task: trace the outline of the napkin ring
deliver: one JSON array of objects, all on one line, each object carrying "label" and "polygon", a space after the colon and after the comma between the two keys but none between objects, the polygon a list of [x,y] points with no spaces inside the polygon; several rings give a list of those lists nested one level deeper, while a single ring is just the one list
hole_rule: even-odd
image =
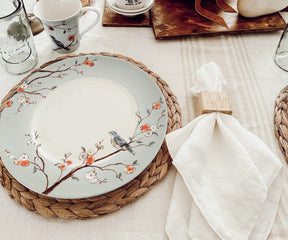
[{"label": "napkin ring", "polygon": [[196,111],[197,115],[198,115],[215,112],[219,112],[231,115],[232,113],[230,102],[229,102],[227,93],[223,91],[204,91],[199,93],[199,97],[198,95],[195,100],[196,106]]}]

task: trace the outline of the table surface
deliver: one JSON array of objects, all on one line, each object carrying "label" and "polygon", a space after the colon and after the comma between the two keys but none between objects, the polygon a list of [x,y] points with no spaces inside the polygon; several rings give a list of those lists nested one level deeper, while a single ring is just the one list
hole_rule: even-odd
[{"label": "table surface", "polygon": [[[100,23],[82,38],[81,46],[75,53],[105,52],[118,53],[132,58],[143,63],[150,69],[162,77],[168,84],[177,97],[183,113],[183,126],[195,118],[194,107],[190,89],[195,79],[196,70],[203,64],[214,61],[219,65],[228,83],[227,90],[233,109],[233,115],[245,127],[250,131],[261,138],[283,162],[285,171],[285,180],[283,184],[283,191],[278,212],[269,240],[288,239],[288,170],[287,165],[278,145],[273,128],[273,118],[274,102],[280,90],[288,84],[288,73],[278,68],[273,61],[273,56],[282,32],[240,35],[186,38],[175,40],[156,40],[151,28],[132,28],[103,27]],[[173,166],[163,181],[159,183],[145,195],[137,201],[112,214],[100,218],[83,221],[76,220],[48,219],[30,212],[10,199],[4,189],[0,187],[0,239],[43,240],[74,239],[161,240],[168,240],[165,231],[165,223],[176,171]],[[38,66],[61,55],[53,51],[47,37],[44,32],[34,38],[39,56]],[[4,97],[13,86],[26,76],[24,75],[10,75],[0,68],[0,100]],[[104,0],[93,0],[90,5],[98,7],[103,13],[104,5]],[[24,0],[28,12],[32,12],[34,0]],[[88,13],[83,19],[84,25],[93,16]]]}]

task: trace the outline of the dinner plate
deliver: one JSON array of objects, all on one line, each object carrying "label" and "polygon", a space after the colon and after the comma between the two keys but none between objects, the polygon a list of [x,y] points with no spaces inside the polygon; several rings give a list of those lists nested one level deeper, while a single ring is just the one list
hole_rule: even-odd
[{"label": "dinner plate", "polygon": [[15,179],[28,188],[40,194],[58,198],[72,199],[97,196],[119,188],[132,180],[144,170],[157,154],[163,142],[167,127],[167,109],[165,100],[160,89],[148,73],[129,61],[119,57],[108,56],[100,54],[87,54],[67,57],[48,63],[28,76],[9,93],[0,108],[0,155],[5,166]]}]

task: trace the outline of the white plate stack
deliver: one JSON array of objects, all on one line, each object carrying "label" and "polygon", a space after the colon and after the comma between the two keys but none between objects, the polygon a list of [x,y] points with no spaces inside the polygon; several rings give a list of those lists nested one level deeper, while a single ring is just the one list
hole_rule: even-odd
[{"label": "white plate stack", "polygon": [[133,17],[144,13],[150,10],[152,7],[154,3],[154,0],[148,0],[146,4],[143,5],[143,7],[136,9],[135,8],[131,9],[125,8],[126,9],[119,7],[121,6],[116,3],[117,0],[106,0],[108,7],[113,11],[119,14],[129,17]]}]

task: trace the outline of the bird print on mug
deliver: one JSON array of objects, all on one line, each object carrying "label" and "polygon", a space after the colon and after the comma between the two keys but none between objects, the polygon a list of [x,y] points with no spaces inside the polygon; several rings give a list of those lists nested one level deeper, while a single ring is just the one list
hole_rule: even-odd
[{"label": "bird print on mug", "polygon": [[[50,36],[52,40],[57,46],[58,48],[56,49],[60,49],[71,50],[67,47],[65,47],[65,46],[61,41],[57,40],[54,36],[50,35]],[[55,48],[54,50],[56,50]]]},{"label": "bird print on mug", "polygon": [[132,154],[135,155],[135,153],[132,149],[130,145],[122,138],[120,137],[116,131],[110,131],[109,133],[111,136],[111,143],[113,146],[114,147],[118,149],[124,149],[128,151]]}]

